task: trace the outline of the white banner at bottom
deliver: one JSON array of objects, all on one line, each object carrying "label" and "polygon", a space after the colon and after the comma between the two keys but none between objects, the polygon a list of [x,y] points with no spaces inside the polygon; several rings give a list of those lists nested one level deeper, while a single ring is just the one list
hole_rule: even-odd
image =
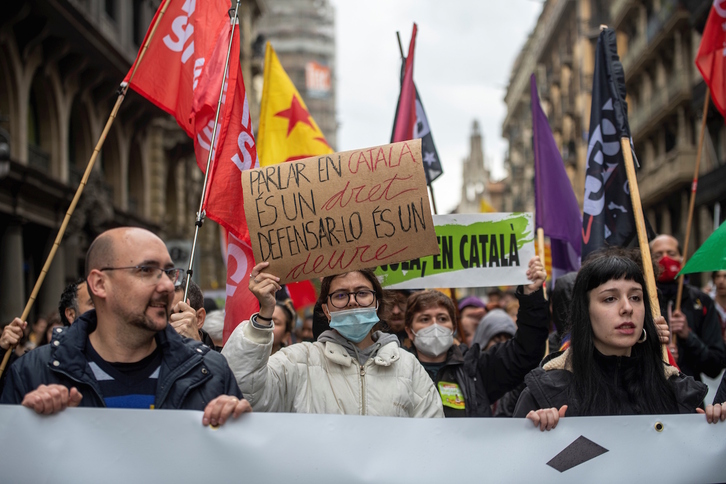
[{"label": "white banner at bottom", "polygon": [[542,433],[525,419],[412,419],[326,415],[248,413],[216,430],[201,426],[201,412],[187,411],[90,409],[68,409],[55,416],[40,416],[21,406],[0,406],[0,474],[2,482],[21,483],[53,482],[96,483],[192,482],[199,483],[245,482],[266,483],[439,483],[480,479],[490,482],[629,482],[688,483],[726,481],[726,422],[709,426],[702,415],[563,418],[555,430]]}]

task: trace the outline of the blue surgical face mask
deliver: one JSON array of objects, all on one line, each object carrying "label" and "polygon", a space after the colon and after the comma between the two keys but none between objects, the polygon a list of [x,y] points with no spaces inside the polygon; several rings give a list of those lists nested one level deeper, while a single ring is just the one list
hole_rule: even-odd
[{"label": "blue surgical face mask", "polygon": [[364,308],[358,308],[336,311],[330,313],[330,327],[334,329],[348,340],[357,343],[363,341],[373,327],[379,320],[377,313],[377,307],[366,307]]}]

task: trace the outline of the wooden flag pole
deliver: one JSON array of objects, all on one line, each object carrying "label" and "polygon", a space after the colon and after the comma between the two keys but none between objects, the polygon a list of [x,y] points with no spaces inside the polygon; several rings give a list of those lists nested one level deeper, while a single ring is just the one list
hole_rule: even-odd
[{"label": "wooden flag pole", "polygon": [[[21,316],[21,321],[26,321],[32,307],[61,242],[71,217],[83,192],[96,161],[128,90],[128,86],[133,78],[161,19],[171,0],[166,0],[151,30],[127,83],[122,83],[118,91],[118,96],[115,104],[90,158],[85,171],[55,239],[53,245],[36,282],[29,299]],[[6,352],[0,365],[0,377],[4,371],[10,356],[15,346],[13,344]]]},{"label": "wooden flag pole", "polygon": [[[537,228],[537,236],[538,254],[537,254],[540,259],[543,266],[545,266],[545,254],[544,237],[544,233],[543,228]],[[543,294],[546,301],[548,299],[546,287],[546,282],[543,286]]]},{"label": "wooden flag pole", "polygon": [[[630,139],[627,137],[622,137],[621,143],[631,198],[634,217],[641,254],[647,292],[650,300],[652,316],[655,319],[661,316],[652,261],[647,235],[637,180],[631,148]],[[667,347],[664,343],[662,346],[662,358],[667,364],[668,360],[668,354]],[[658,335],[653,335],[650,337],[658,337]]]},{"label": "wooden flag pole", "polygon": [[[697,187],[705,133],[707,116],[710,98],[710,89],[707,85],[704,102],[700,134],[695,167],[693,177],[685,237],[682,255],[682,266],[686,266],[694,210]],[[681,307],[684,279],[684,274],[678,278],[678,283],[677,294],[675,302],[675,310],[680,311]]]}]

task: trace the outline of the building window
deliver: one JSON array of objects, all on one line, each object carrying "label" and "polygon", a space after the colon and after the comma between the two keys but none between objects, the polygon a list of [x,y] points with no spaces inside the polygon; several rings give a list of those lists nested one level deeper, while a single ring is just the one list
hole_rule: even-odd
[{"label": "building window", "polygon": [[104,10],[108,17],[113,20],[115,21],[117,20],[116,1],[117,0],[104,0]]}]

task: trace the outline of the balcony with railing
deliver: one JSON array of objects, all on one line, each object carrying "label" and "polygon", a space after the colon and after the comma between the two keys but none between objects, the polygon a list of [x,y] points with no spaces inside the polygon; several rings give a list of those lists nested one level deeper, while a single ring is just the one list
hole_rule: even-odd
[{"label": "balcony with railing", "polygon": [[610,17],[613,28],[620,24],[621,19],[622,19],[627,11],[631,6],[634,2],[634,0],[612,0],[610,8]]},{"label": "balcony with railing", "polygon": [[670,76],[665,86],[661,86],[655,87],[653,94],[649,100],[640,103],[637,109],[629,114],[629,121],[632,134],[634,138],[639,138],[643,136],[649,128],[656,125],[662,117],[668,112],[679,102],[689,97],[690,93],[690,88],[687,75],[682,72],[676,72]]},{"label": "balcony with railing", "polygon": [[626,81],[628,81],[638,68],[636,67],[650,56],[658,55],[657,50],[662,42],[670,37],[669,34],[679,22],[687,22],[689,18],[689,13],[685,10],[680,8],[678,0],[662,0],[661,7],[659,11],[649,17],[645,32],[638,32],[633,40],[629,43],[627,52],[622,57],[622,62],[625,73]]},{"label": "balcony with railing", "polygon": [[646,35],[641,34],[637,34],[637,36],[629,43],[627,52],[622,56],[622,63],[626,76],[631,70],[636,61],[640,59],[646,50],[648,44]]},{"label": "balcony with railing", "polygon": [[690,146],[676,146],[674,149],[655,158],[649,166],[644,166],[644,171],[639,173],[638,180],[641,198],[644,205],[657,201],[685,185],[692,179],[696,153],[694,148]]}]

